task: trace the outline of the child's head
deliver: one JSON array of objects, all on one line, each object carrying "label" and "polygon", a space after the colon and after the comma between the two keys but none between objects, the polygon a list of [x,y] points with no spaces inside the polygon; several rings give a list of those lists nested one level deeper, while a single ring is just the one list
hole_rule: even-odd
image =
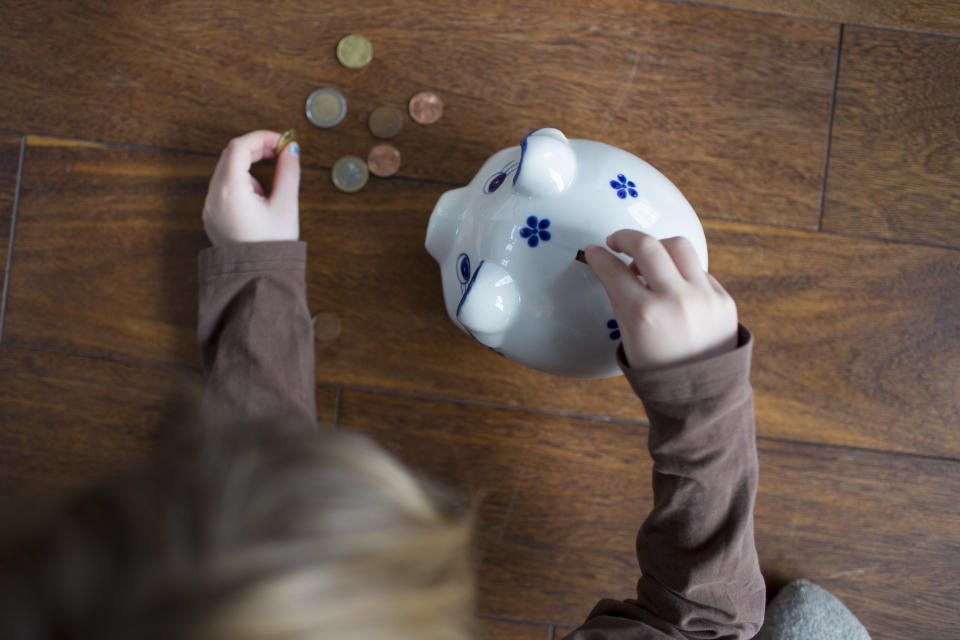
[{"label": "child's head", "polygon": [[23,638],[228,638],[232,640],[334,638],[339,640],[469,638],[475,593],[469,553],[470,513],[456,507],[438,490],[420,484],[395,460],[363,435],[324,431],[304,438],[272,438],[269,425],[247,425],[209,436],[190,449],[164,455],[136,475],[84,495],[59,520],[52,532],[11,557],[8,568],[0,571],[0,636]]}]

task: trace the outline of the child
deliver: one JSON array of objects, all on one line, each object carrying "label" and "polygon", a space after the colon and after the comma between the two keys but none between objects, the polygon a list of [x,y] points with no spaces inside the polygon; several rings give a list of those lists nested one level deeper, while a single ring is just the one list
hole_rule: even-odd
[{"label": "child", "polygon": [[[298,241],[299,148],[294,142],[278,156],[273,191],[268,199],[248,171],[255,161],[272,158],[279,134],[259,130],[233,140],[220,157],[203,210],[204,227],[214,246],[201,253],[198,333],[207,377],[204,432],[190,450],[164,456],[128,481],[92,493],[73,506],[50,535],[14,557],[0,577],[0,630],[15,638],[404,638],[470,638],[474,595],[469,553],[470,516],[438,489],[415,482],[402,466],[363,436],[316,431],[313,339],[305,291],[306,244]],[[751,638],[763,619],[765,592],[754,545],[752,513],[757,483],[757,464],[749,371],[752,336],[737,320],[736,305],[716,280],[703,271],[689,242],[676,238],[661,241],[627,229],[607,238],[609,248],[634,258],[629,268],[601,246],[587,248],[587,259],[608,292],[623,338],[618,360],[650,418],[649,448],[654,460],[654,507],[639,531],[637,549],[641,571],[635,600],[601,600],[570,639],[683,638]]]}]

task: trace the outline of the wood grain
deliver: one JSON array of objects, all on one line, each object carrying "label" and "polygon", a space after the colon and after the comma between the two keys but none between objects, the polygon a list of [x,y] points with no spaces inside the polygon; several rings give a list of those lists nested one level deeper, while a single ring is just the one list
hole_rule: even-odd
[{"label": "wood grain", "polygon": [[[850,27],[844,31],[823,221],[823,229],[960,248],[960,65],[960,39]],[[960,2],[955,7],[960,20]]]},{"label": "wood grain", "polygon": [[[21,151],[21,136],[0,135],[0,283],[6,283],[6,275],[10,236],[19,170]],[[2,335],[2,318],[0,318],[0,335]]]},{"label": "wood grain", "polygon": [[156,153],[95,145],[74,146],[67,142],[28,137],[8,306],[5,340],[97,353],[117,354],[200,366],[196,337],[197,253],[207,245],[200,219],[206,188],[216,162],[214,158],[172,153]]},{"label": "wood grain", "polygon": [[477,620],[478,640],[553,640],[550,636],[550,626],[530,623],[494,619],[480,616]]},{"label": "wood grain", "polygon": [[[602,140],[641,155],[673,179],[702,215],[813,228],[817,224],[838,33],[837,25],[648,0],[558,1],[470,6],[430,0],[407,1],[402,11],[386,0],[317,5],[287,0],[272,3],[268,13],[255,3],[172,2],[147,7],[130,3],[58,2],[0,9],[5,28],[0,38],[8,63],[0,68],[0,98],[8,107],[0,118],[0,126],[40,134],[217,153],[230,138],[255,128],[298,129],[307,164],[329,168],[344,153],[365,156],[375,140],[365,127],[368,114],[382,103],[402,108],[420,90],[435,90],[445,102],[445,116],[429,128],[408,121],[395,141],[405,159],[399,175],[458,184],[467,182],[492,152],[518,143],[530,129],[554,125],[573,137]],[[321,85],[339,88],[349,103],[346,120],[331,131],[313,128],[304,117],[304,100]],[[338,38],[358,30],[374,43],[375,60],[360,72],[340,67],[333,54]]]},{"label": "wood grain", "polygon": [[[741,318],[757,335],[754,371],[760,434],[793,439],[955,457],[960,456],[960,300],[952,293],[960,287],[960,252],[778,228],[715,221],[706,223],[712,270],[738,300]],[[199,219],[211,159],[138,150],[28,146],[7,316],[6,340],[84,352],[129,356],[182,364],[195,364],[196,251],[205,244]],[[324,313],[341,324],[336,338],[316,342],[319,383],[452,397],[586,415],[642,421],[643,412],[623,379],[584,381],[547,376],[504,360],[473,342],[450,321],[442,304],[437,266],[423,248],[424,230],[433,204],[444,188],[409,180],[373,180],[362,193],[347,195],[334,190],[325,171],[309,169],[302,174],[301,237],[309,243],[308,299],[312,313]]]},{"label": "wood grain", "polygon": [[[54,514],[57,506],[79,489],[120,474],[152,453],[164,432],[169,432],[193,417],[195,404],[202,390],[201,372],[186,367],[154,365],[140,362],[109,360],[0,345],[0,523],[0,546]],[[318,420],[322,426],[333,425],[337,392],[335,387],[317,387]]]},{"label": "wood grain", "polygon": [[705,0],[697,0],[701,4],[747,9],[793,16],[860,24],[950,34],[960,34],[960,4],[955,0]]},{"label": "wood grain", "polygon": [[[369,434],[420,473],[454,487],[468,497],[482,494],[477,535],[481,611],[507,616],[579,624],[600,597],[630,598],[638,575],[633,548],[636,532],[652,501],[645,427],[528,412],[347,391],[343,396],[341,426]],[[836,594],[862,620],[875,639],[948,637],[960,619],[954,606],[953,577],[960,568],[960,512],[955,497],[960,487],[960,462],[761,440],[759,444],[761,481],[756,513],[757,540],[763,569],[773,583],[805,577]]]}]

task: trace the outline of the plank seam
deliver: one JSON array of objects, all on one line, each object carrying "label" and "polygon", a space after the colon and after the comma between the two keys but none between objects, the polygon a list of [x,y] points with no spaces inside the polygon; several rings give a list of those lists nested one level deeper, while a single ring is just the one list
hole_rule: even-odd
[{"label": "plank seam", "polygon": [[817,230],[822,232],[825,207],[825,201],[827,186],[830,154],[832,141],[832,130],[834,125],[836,104],[838,89],[838,84],[844,28],[844,26],[841,22],[838,32],[837,51],[836,57],[828,123],[827,137],[824,156],[819,215]]},{"label": "plank seam", "polygon": [[842,24],[855,27],[913,34],[956,39],[960,39],[960,33],[932,31],[924,29],[917,29],[906,27],[898,27],[831,18],[797,15],[768,10],[744,7],[735,7],[723,4],[710,2],[702,0],[661,0],[668,3],[746,13],[770,16],[783,19],[791,19],[834,24]]},{"label": "plank seam", "polygon": [[553,622],[505,615],[484,613],[476,613],[477,617],[487,619],[499,621],[526,624],[549,627],[559,626],[566,627],[574,627],[565,623]]},{"label": "plank seam", "polygon": [[4,278],[2,300],[0,304],[0,343],[3,343],[3,336],[8,297],[16,225],[25,155],[26,139],[26,135],[22,135],[21,140],[16,183],[8,243],[8,253]]}]

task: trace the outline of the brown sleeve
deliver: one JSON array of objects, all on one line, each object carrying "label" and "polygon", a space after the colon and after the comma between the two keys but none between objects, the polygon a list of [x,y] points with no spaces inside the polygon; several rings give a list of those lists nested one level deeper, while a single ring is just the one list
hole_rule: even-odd
[{"label": "brown sleeve", "polygon": [[567,637],[571,640],[619,640],[647,638],[751,638],[759,629],[764,615],[765,591],[754,542],[753,511],[758,475],[752,391],[749,382],[752,334],[740,325],[738,349],[706,360],[645,373],[628,368],[620,351],[620,364],[632,387],[642,401],[650,419],[649,450],[653,459],[654,506],[637,535],[637,553],[642,574],[637,586],[637,599],[622,601],[601,599],[582,626]]},{"label": "brown sleeve", "polygon": [[230,418],[277,420],[295,430],[316,427],[313,326],[307,304],[305,283],[306,243],[294,241],[233,244],[202,250],[199,257],[199,303],[198,336],[206,377],[206,386],[201,409],[205,417],[222,420],[226,411]]}]

